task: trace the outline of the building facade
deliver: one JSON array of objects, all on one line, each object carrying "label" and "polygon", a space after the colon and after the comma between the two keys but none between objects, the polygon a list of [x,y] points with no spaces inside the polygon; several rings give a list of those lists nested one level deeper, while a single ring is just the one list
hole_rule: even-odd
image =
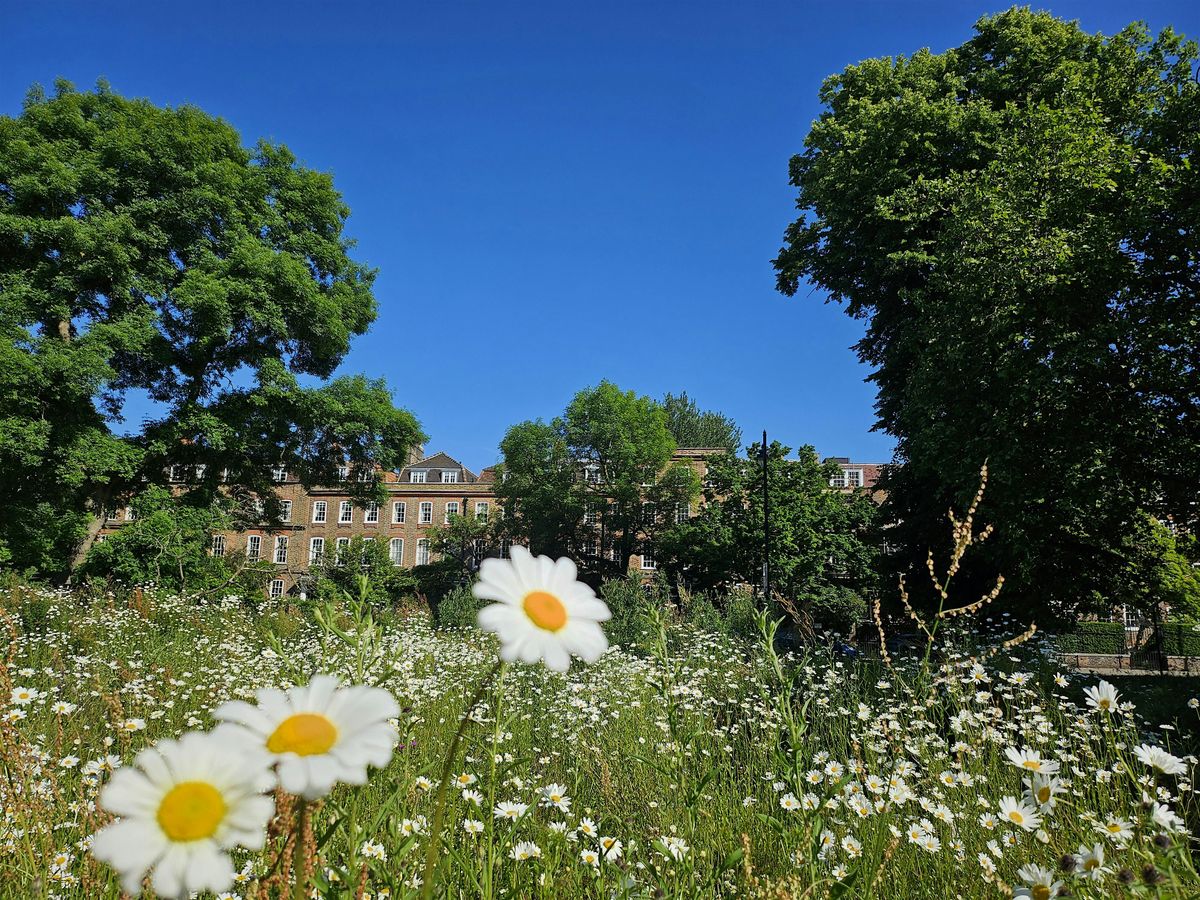
[{"label": "building facade", "polygon": [[[240,554],[249,562],[270,562],[276,570],[267,587],[271,597],[302,591],[311,566],[327,554],[337,552],[354,538],[384,542],[394,566],[412,567],[434,562],[428,532],[433,527],[447,524],[453,515],[470,515],[486,519],[500,514],[495,492],[495,470],[490,466],[477,474],[444,452],[411,460],[400,472],[384,471],[377,473],[387,494],[384,502],[363,507],[354,502],[343,486],[305,488],[283,465],[272,472],[282,510],[279,524],[213,535],[211,552],[221,556]],[[707,457],[720,451],[712,448],[678,449],[673,459],[691,464],[703,480]],[[112,534],[133,519],[129,508],[109,512],[97,540]],[[652,572],[655,562],[648,556],[633,556],[629,568]],[[171,482],[184,483],[188,474],[181,469],[168,473]]]}]

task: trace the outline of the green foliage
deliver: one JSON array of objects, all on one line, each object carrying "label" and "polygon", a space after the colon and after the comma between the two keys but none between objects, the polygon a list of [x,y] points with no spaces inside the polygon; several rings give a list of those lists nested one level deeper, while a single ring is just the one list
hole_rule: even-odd
[{"label": "green foliage", "polygon": [[[1171,656],[1181,656],[1200,657],[1200,632],[1197,632],[1194,624],[1187,622],[1167,622],[1162,625],[1162,651]],[[1151,646],[1154,646],[1154,639],[1151,637]]]},{"label": "green foliage", "polygon": [[1198,48],[1168,29],[1154,39],[1137,23],[1110,37],[1085,32],[1075,23],[1017,7],[977,22],[974,38],[946,52],[866,60],[828,78],[820,91],[825,108],[790,167],[802,216],[788,228],[777,263],[779,288],[790,295],[810,281],[869,325],[857,349],[879,391],[878,427],[897,438],[897,466],[885,483],[898,571],[921,570],[928,550],[939,547],[945,511],[971,496],[979,463],[987,458],[991,472],[989,514],[997,532],[963,576],[984,587],[998,570],[1007,576],[1005,594],[1022,607],[1069,617],[1081,607],[1125,597],[1132,568],[1123,538],[1145,513],[1191,526],[1200,476],[1200,368],[1188,363],[1200,351],[1194,264],[1200,247],[1196,221],[1194,160],[1200,141],[1200,86],[1193,77]]},{"label": "green foliage", "polygon": [[501,443],[503,458],[496,492],[505,512],[503,526],[508,537],[527,543],[535,554],[573,557],[587,574],[610,577],[624,576],[631,555],[654,546],[656,536],[672,522],[677,506],[692,501],[700,487],[689,465],[670,462],[676,445],[667,427],[665,411],[649,397],[639,397],[606,381],[577,393],[562,415],[549,424],[539,421],[520,423],[509,430]]},{"label": "green foliage", "polygon": [[229,502],[215,499],[198,506],[194,497],[178,496],[161,487],[151,486],[130,503],[137,517],[103,542],[93,546],[80,572],[83,577],[100,577],[131,585],[153,583],[162,589],[182,592],[254,595],[260,593],[270,570],[266,565],[250,566],[240,554],[217,557],[211,551],[213,534],[230,528]]},{"label": "green foliage", "polygon": [[[162,484],[168,463],[198,465],[193,506],[201,509],[225,488],[271,500],[270,467],[282,460],[307,483],[327,482],[346,457],[357,471],[398,464],[421,435],[412,415],[394,408],[385,384],[352,377],[313,387],[300,385],[300,377],[328,378],[376,315],[372,271],[351,259],[343,229],[349,212],[328,175],[299,166],[287,147],[263,141],[248,150],[230,124],[189,105],[171,109],[120,96],[102,82],[94,92],[80,92],[61,81],[52,97],[34,90],[19,117],[0,117],[0,482],[0,544],[14,565],[55,575],[81,563],[95,534],[94,515],[109,502],[125,502],[146,484]],[[130,391],[144,391],[162,412],[129,439],[112,434]],[[379,490],[374,483],[352,483],[364,497]]]},{"label": "green foliage", "polygon": [[320,602],[331,602],[347,596],[359,597],[370,605],[383,606],[394,604],[413,590],[417,583],[412,571],[395,565],[391,560],[386,542],[354,536],[344,548],[327,548],[321,559],[309,568],[314,598]]},{"label": "green foliage", "polygon": [[483,604],[474,596],[469,586],[459,586],[450,591],[437,603],[436,614],[438,625],[445,627],[475,627],[478,613]]},{"label": "green foliage", "polygon": [[[771,510],[771,588],[806,608],[836,586],[861,595],[874,587],[876,505],[865,492],[840,493],[828,487],[837,465],[820,463],[811,447],[801,448],[796,459],[787,459],[790,449],[774,441],[768,451],[768,487]],[[695,590],[728,590],[737,584],[760,584],[763,560],[764,526],[761,487],[761,444],[751,445],[745,458],[722,454],[709,458],[703,505],[696,515],[667,529],[658,540],[658,563],[663,572]]]},{"label": "green foliage", "polygon": [[498,554],[502,536],[500,523],[494,520],[480,518],[474,515],[450,515],[447,524],[431,527],[426,531],[431,553],[446,562],[446,568],[450,569],[452,564],[456,567],[460,581],[468,581],[478,569],[483,559]]},{"label": "green foliage", "polygon": [[822,628],[847,636],[852,634],[855,628],[866,620],[868,609],[867,601],[861,592],[844,585],[830,584],[820,586],[811,594],[808,609],[814,623]]},{"label": "green foliage", "polygon": [[1060,651],[1066,653],[1123,654],[1127,652],[1126,641],[1126,631],[1122,623],[1084,621],[1078,623],[1073,631],[1058,636],[1057,643]]},{"label": "green foliage", "polygon": [[689,397],[685,391],[678,395],[666,394],[661,404],[666,415],[667,427],[679,447],[692,448],[724,448],[735,455],[741,447],[742,431],[731,418],[714,411],[701,411],[694,400]]},{"label": "green foliage", "polygon": [[417,566],[412,569],[412,574],[416,582],[415,589],[417,593],[426,599],[433,608],[449,593],[467,580],[460,563],[454,558],[444,557],[422,566]]},{"label": "green foliage", "polygon": [[652,607],[661,607],[663,599],[660,595],[652,596],[649,588],[637,574],[629,574],[624,577],[612,579],[603,583],[599,591],[600,596],[608,606],[611,613],[611,619],[603,625],[610,643],[628,649],[642,646],[646,629],[646,612]]}]

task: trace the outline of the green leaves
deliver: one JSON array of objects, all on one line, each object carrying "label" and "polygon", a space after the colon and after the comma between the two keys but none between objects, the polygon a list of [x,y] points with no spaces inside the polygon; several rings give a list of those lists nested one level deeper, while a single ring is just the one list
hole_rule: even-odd
[{"label": "green leaves", "polygon": [[939,547],[945,510],[969,498],[979,463],[989,458],[992,480],[988,510],[997,531],[967,578],[982,585],[1003,571],[1015,599],[1070,616],[1090,597],[1124,595],[1127,532],[1145,513],[1193,522],[1200,457],[1196,266],[1198,210],[1194,186],[1185,174],[1200,141],[1200,87],[1191,77],[1198,51],[1168,30],[1153,40],[1139,24],[1106,38],[1044,13],[1016,8],[978,21],[973,39],[946,53],[868,60],[827,79],[821,95],[826,108],[790,167],[802,215],[788,229],[776,265],[780,290],[792,295],[807,279],[869,324],[857,349],[879,389],[877,426],[898,438],[898,466],[887,482],[897,569],[923,569],[926,550]]}]

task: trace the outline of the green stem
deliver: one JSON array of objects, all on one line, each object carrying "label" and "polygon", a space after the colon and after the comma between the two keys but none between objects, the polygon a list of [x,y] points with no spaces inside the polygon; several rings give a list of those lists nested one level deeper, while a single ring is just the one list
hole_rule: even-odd
[{"label": "green stem", "polygon": [[309,811],[307,801],[303,798],[298,798],[297,826],[293,851],[293,869],[294,879],[293,900],[305,900],[307,884],[304,871],[305,857],[305,838],[308,822]]},{"label": "green stem", "polygon": [[464,713],[446,756],[438,787],[435,811],[426,856],[423,876],[422,891],[422,900],[430,900],[433,895],[433,876],[436,865],[444,817],[447,788],[459,746],[465,734],[472,712],[482,697],[485,690],[503,664],[499,659],[478,686],[473,696],[468,702]]}]

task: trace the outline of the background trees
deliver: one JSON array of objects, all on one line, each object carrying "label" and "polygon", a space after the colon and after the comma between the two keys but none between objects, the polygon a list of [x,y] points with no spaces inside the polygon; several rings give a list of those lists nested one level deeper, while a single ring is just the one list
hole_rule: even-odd
[{"label": "background trees", "polygon": [[501,443],[503,461],[498,470],[497,495],[504,509],[504,527],[511,538],[528,543],[532,552],[554,556],[569,555],[592,575],[623,576],[633,554],[648,551],[657,533],[674,519],[678,505],[690,503],[699,491],[698,479],[687,464],[670,462],[676,445],[668,429],[664,409],[648,397],[639,397],[606,381],[578,393],[561,416],[548,423],[540,420],[513,425]]},{"label": "background trees", "polygon": [[[799,448],[796,459],[788,459],[790,449],[774,441],[768,447],[768,488],[771,510],[770,566],[773,592],[778,592],[817,619],[846,628],[861,621],[865,597],[874,592],[876,581],[876,504],[865,490],[843,493],[830,489],[830,478],[840,470],[835,463],[820,463],[811,445]],[[743,457],[721,454],[709,458],[703,503],[695,515],[666,529],[656,542],[659,564],[666,574],[695,590],[727,590],[738,584],[761,585],[764,544],[761,444],[754,444]]]},{"label": "background trees", "polygon": [[974,39],[946,53],[868,60],[827,79],[820,94],[827,107],[790,166],[802,216],[789,227],[777,263],[780,290],[792,295],[807,278],[870,324],[857,349],[879,387],[879,427],[898,437],[898,462],[887,481],[897,568],[920,567],[927,549],[943,546],[945,509],[970,498],[979,464],[988,458],[991,477],[984,513],[997,528],[975,561],[1007,576],[1006,594],[1064,615],[1137,590],[1129,539],[1147,516],[1194,524],[1200,473],[1200,268],[1200,189],[1193,165],[1200,138],[1200,87],[1193,78],[1197,47],[1168,31],[1153,39],[1137,24],[1112,37],[1091,34],[1046,14],[1015,9],[979,21]]},{"label": "background trees", "polygon": [[684,391],[677,395],[666,393],[661,404],[666,415],[666,426],[678,446],[692,448],[723,448],[732,453],[737,453],[741,445],[741,430],[732,419],[718,412],[700,410],[694,400]]},{"label": "background trees", "polygon": [[[351,258],[343,228],[349,212],[328,175],[300,166],[286,147],[263,141],[250,151],[230,125],[193,107],[165,108],[119,96],[102,82],[94,92],[80,92],[61,82],[52,98],[34,88],[20,117],[0,117],[0,395],[0,546],[13,563],[53,574],[81,561],[99,524],[94,515],[105,504],[164,481],[164,467],[177,461],[193,467],[195,506],[207,509],[221,482],[270,498],[270,468],[281,461],[305,482],[333,481],[337,466],[348,458],[355,471],[398,464],[421,435],[413,416],[394,407],[384,384],[354,377],[315,387],[301,378],[327,379],[376,314],[371,271]],[[113,433],[134,391],[153,401],[151,416],[128,438]],[[351,479],[365,498],[377,486]]]}]

